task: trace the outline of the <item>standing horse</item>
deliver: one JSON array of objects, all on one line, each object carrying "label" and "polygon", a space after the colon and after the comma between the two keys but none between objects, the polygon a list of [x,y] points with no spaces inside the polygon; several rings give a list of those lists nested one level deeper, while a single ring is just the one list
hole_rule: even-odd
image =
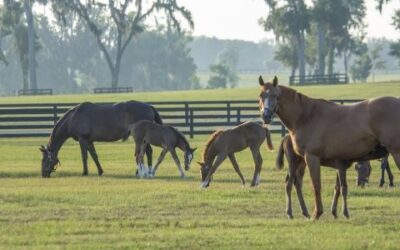
[{"label": "standing horse", "polygon": [[[286,135],[282,140],[280,146],[278,150],[278,154],[276,160],[276,169],[282,169],[284,165],[284,155],[288,162],[288,171],[285,182],[286,182],[286,211],[288,218],[293,219],[292,211],[292,207],[291,194],[293,183],[295,186],[297,195],[302,212],[305,217],[309,218],[309,214],[303,198],[302,189],[303,178],[305,170],[306,165],[302,157],[298,156],[294,151],[291,139],[289,135]],[[363,186],[367,183],[370,175],[371,167],[368,161],[361,161],[356,164],[356,169],[358,173],[357,180],[358,185]],[[336,218],[336,207],[332,207],[332,212]],[[337,195],[333,201],[333,205],[337,203]],[[338,188],[339,183],[336,183],[335,191]]]},{"label": "standing horse", "polygon": [[278,85],[278,79],[275,77],[272,83],[265,83],[260,75],[259,81],[262,91],[259,97],[264,123],[270,123],[275,112],[288,129],[293,145],[294,151],[304,159],[308,167],[314,189],[315,202],[314,219],[318,219],[323,214],[323,208],[321,196],[321,182],[320,165],[329,166],[338,169],[337,180],[341,188],[336,190],[334,197],[338,196],[341,190],[343,201],[343,214],[349,218],[347,203],[347,191],[346,170],[352,163],[365,157],[369,160],[380,158],[383,156],[375,158],[378,154],[373,154],[368,159],[367,155],[377,148],[385,148],[394,158],[396,164],[400,169],[400,100],[393,97],[381,97],[350,105],[340,105],[326,100],[309,98],[293,89]]},{"label": "standing horse", "polygon": [[[103,170],[100,164],[93,142],[98,141],[108,142],[120,140],[121,139],[126,140],[129,136],[132,125],[140,120],[147,120],[154,121],[159,124],[163,124],[159,114],[153,106],[141,102],[133,101],[127,101],[114,104],[106,104],[102,105],[86,102],[82,103],[67,111],[64,115],[56,124],[52,131],[48,145],[40,148],[43,154],[42,161],[42,177],[50,177],[51,172],[55,171],[55,167],[59,162],[58,157],[58,153],[65,141],[69,138],[79,141],[83,164],[83,175],[88,175],[87,156],[88,150],[96,165],[99,175],[103,175]],[[146,150],[149,166],[151,166],[151,157],[152,151],[150,146]]]},{"label": "standing horse", "polygon": [[[187,172],[190,168],[190,164],[193,158],[193,154],[196,148],[192,149],[189,144],[184,135],[171,126],[161,125],[145,120],[136,123],[133,127],[131,133],[135,142],[136,147],[135,151],[136,161],[138,168],[139,177],[147,176],[147,172],[150,176],[154,176],[158,167],[163,160],[167,152],[170,152],[177,166],[182,178],[186,177],[185,176],[175,150],[175,148],[178,148],[184,152],[184,165]],[[146,171],[143,163],[144,149],[150,144],[156,146],[163,148],[153,171],[150,166],[148,171]]]},{"label": "standing horse", "polygon": [[245,185],[245,181],[235,157],[234,153],[241,151],[249,147],[251,151],[255,165],[254,175],[251,186],[255,186],[259,184],[260,178],[260,173],[262,165],[262,159],[259,148],[265,139],[268,146],[272,151],[273,147],[270,134],[268,129],[257,123],[251,122],[246,122],[229,130],[219,130],[213,133],[207,143],[203,155],[203,162],[197,162],[201,165],[202,187],[205,188],[209,186],[213,174],[223,161],[228,157],[241,180],[243,185]]}]

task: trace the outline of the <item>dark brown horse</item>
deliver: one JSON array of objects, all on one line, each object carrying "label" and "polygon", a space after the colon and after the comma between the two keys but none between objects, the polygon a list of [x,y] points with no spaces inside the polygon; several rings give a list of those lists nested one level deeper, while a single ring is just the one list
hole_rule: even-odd
[{"label": "dark brown horse", "polygon": [[[146,120],[136,122],[131,132],[136,146],[135,153],[139,176],[144,177],[149,176],[154,177],[158,167],[163,160],[168,151],[170,152],[177,166],[182,178],[186,177],[185,176],[175,150],[175,148],[178,148],[184,152],[184,165],[187,172],[190,168],[190,164],[193,158],[193,154],[196,148],[192,149],[189,143],[186,139],[185,136],[172,126],[160,125]],[[163,149],[156,164],[153,170],[150,165],[148,170],[145,169],[143,162],[144,150],[148,145],[152,145],[164,148]]]},{"label": "dark brown horse", "polygon": [[288,129],[295,153],[303,158],[308,167],[313,185],[315,198],[315,208],[313,216],[316,220],[322,215],[323,209],[321,195],[321,184],[320,165],[329,166],[338,169],[337,180],[340,184],[340,189],[335,192],[335,198],[341,190],[343,200],[343,212],[345,216],[349,217],[347,205],[347,192],[346,169],[355,161],[376,159],[384,157],[374,151],[383,152],[382,148],[390,152],[400,169],[400,100],[393,97],[384,97],[367,100],[351,105],[340,105],[326,100],[309,98],[293,89],[278,85],[278,79],[275,77],[272,83],[265,83],[260,75],[259,81],[262,91],[259,97],[261,109],[263,110],[263,119],[265,123],[270,123],[275,112]]},{"label": "dark brown horse", "polygon": [[268,147],[272,150],[272,144],[269,130],[258,123],[250,122],[246,122],[229,130],[219,130],[213,133],[207,143],[203,155],[203,162],[197,162],[201,165],[202,185],[203,188],[208,187],[214,173],[223,161],[228,157],[241,180],[243,185],[245,185],[245,181],[235,157],[234,153],[241,151],[247,148],[251,150],[255,166],[254,174],[251,186],[255,186],[259,184],[260,178],[260,173],[262,165],[262,159],[260,151],[260,147],[264,140],[266,141]]},{"label": "dark brown horse", "polygon": [[[293,183],[295,186],[297,195],[302,212],[305,217],[309,218],[309,214],[303,198],[302,189],[303,178],[305,170],[306,165],[302,157],[298,156],[294,151],[292,143],[289,134],[282,139],[280,146],[278,150],[278,154],[276,160],[276,169],[282,169],[284,165],[284,155],[288,162],[288,171],[285,182],[286,182],[286,212],[289,219],[293,218],[292,211],[292,207],[291,194]],[[361,161],[356,163],[356,169],[358,174],[357,178],[357,182],[359,186],[364,186],[368,181],[371,171],[371,167],[368,161]],[[337,217],[336,210],[338,196],[335,196],[333,201],[332,212],[335,217]],[[340,182],[339,184],[337,181],[335,189],[336,191],[339,187]]]},{"label": "dark brown horse", "polygon": [[[96,165],[99,175],[102,175],[103,171],[98,158],[93,142],[98,141],[108,142],[115,141],[122,139],[125,140],[129,137],[131,128],[135,122],[142,120],[149,120],[157,123],[162,124],[161,117],[153,106],[140,102],[134,101],[120,102],[122,103],[100,105],[87,102],[80,104],[66,112],[62,118],[58,121],[52,131],[48,145],[40,148],[43,154],[42,161],[42,177],[50,177],[51,172],[54,171],[55,167],[58,163],[58,153],[63,144],[69,137],[79,142],[81,150],[83,165],[83,175],[88,175],[87,156],[88,150]],[[146,152],[149,160],[149,166],[151,166],[151,148],[149,147]]]}]

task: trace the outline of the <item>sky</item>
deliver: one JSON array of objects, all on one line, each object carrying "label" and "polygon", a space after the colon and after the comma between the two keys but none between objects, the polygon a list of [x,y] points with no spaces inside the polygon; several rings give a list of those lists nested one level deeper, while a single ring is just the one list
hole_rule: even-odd
[{"label": "sky", "polygon": [[[263,30],[258,23],[259,17],[265,17],[268,12],[268,8],[264,0],[178,0],[178,3],[188,8],[192,13],[195,25],[194,36],[202,36],[217,37],[223,39],[238,39],[258,42],[265,39],[273,39],[274,35],[270,32],[268,33]],[[376,0],[366,0],[367,6],[367,15],[365,20],[367,27],[366,32],[368,38],[385,38],[393,40],[400,38],[400,32],[395,30],[391,24],[393,14],[396,9],[400,9],[400,0],[394,0],[389,4],[385,6],[382,13],[376,10]]]}]

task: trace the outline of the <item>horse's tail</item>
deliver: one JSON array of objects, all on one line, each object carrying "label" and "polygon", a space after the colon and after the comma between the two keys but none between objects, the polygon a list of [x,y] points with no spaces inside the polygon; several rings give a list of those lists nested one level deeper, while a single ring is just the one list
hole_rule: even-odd
[{"label": "horse's tail", "polygon": [[268,128],[264,126],[265,127],[263,127],[266,133],[266,137],[265,138],[266,144],[269,150],[273,150],[274,148],[273,146],[270,132]]},{"label": "horse's tail", "polygon": [[284,165],[284,146],[286,139],[286,137],[283,138],[285,139],[282,139],[281,143],[278,150],[278,154],[276,160],[276,168],[280,170],[283,169]]},{"label": "horse's tail", "polygon": [[163,122],[161,117],[159,113],[155,108],[156,107],[151,106],[154,112],[154,117],[155,115],[154,119],[155,123],[162,125],[163,125]]}]

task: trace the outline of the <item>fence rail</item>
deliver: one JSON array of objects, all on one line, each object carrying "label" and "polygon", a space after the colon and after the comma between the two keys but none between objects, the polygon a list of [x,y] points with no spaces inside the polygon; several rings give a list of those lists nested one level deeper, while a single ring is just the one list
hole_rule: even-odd
[{"label": "fence rail", "polygon": [[43,89],[19,89],[17,93],[19,96],[36,95],[51,95],[53,94],[53,90],[50,88],[45,88]]},{"label": "fence rail", "polygon": [[[178,129],[192,138],[196,135],[210,134],[217,129],[235,126],[245,121],[260,121],[260,117],[257,102],[253,100],[246,100],[242,101],[201,101],[179,102],[155,102],[149,103],[156,107],[163,119],[164,123],[177,127]],[[41,104],[0,104],[0,137],[40,137],[49,136],[54,125],[58,120],[67,110],[76,105],[76,103],[45,103]],[[271,133],[279,133],[284,136],[286,129],[278,119],[275,119],[270,127]],[[355,102],[361,100],[333,100],[342,104]]]},{"label": "fence rail", "polygon": [[302,77],[300,76],[290,76],[289,80],[289,84],[292,85],[305,85],[326,84],[335,84],[348,83],[349,81],[347,74],[331,74],[327,75],[307,75]]}]

